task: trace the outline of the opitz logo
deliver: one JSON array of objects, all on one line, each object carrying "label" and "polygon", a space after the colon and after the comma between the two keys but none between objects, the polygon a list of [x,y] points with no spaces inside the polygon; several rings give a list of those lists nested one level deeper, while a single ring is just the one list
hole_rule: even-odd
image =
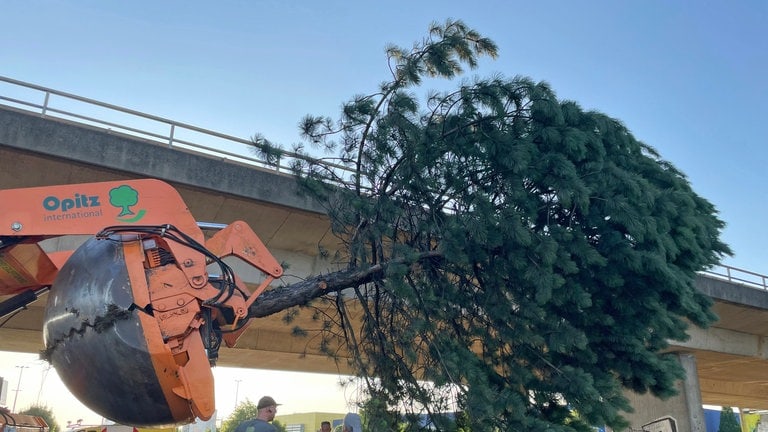
[{"label": "opitz logo", "polygon": [[65,198],[61,199],[54,196],[48,196],[43,201],[43,206],[46,210],[53,211],[61,210],[62,212],[66,212],[72,209],[76,209],[98,207],[102,206],[100,205],[99,196],[91,196],[83,194],[76,194],[71,198]]}]

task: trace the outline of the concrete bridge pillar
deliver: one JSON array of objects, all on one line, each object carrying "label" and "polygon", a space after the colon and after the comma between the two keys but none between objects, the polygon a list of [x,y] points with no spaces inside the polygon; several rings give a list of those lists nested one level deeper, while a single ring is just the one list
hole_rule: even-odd
[{"label": "concrete bridge pillar", "polygon": [[626,415],[633,430],[640,430],[643,425],[647,425],[655,420],[670,417],[675,420],[676,430],[669,429],[662,425],[658,427],[658,432],[667,431],[688,432],[706,432],[706,428],[695,355],[689,353],[681,352],[676,355],[685,372],[685,379],[676,384],[678,394],[670,398],[663,400],[648,394],[639,394],[630,392],[626,394],[635,412]]}]

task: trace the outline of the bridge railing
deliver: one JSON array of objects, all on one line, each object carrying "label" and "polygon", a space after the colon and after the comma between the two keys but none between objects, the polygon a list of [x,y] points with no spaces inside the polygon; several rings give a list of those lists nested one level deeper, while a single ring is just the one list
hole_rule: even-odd
[{"label": "bridge railing", "polygon": [[747,270],[725,265],[717,265],[699,273],[712,277],[729,281],[729,282],[767,291],[768,291],[768,276]]},{"label": "bridge railing", "polygon": [[[290,159],[309,160],[306,156],[287,151],[282,151],[282,157],[276,162],[268,161],[256,155],[252,141],[153,115],[33,84],[0,76],[0,102],[11,107],[39,113],[45,117],[52,117],[76,122],[129,135],[172,148],[185,151],[191,151],[230,162],[250,165],[281,172],[290,173]],[[768,291],[768,276],[726,265],[718,265],[700,273],[731,282]],[[342,178],[349,177],[343,173],[348,170],[345,166],[322,161],[323,164],[339,173]]]},{"label": "bridge railing", "polygon": [[[200,154],[229,162],[244,164],[285,173],[291,173],[292,160],[318,161],[304,155],[289,151],[281,150],[280,157],[275,160],[268,160],[259,156],[253,141],[229,135],[192,125],[68,93],[6,77],[0,76],[0,103],[10,107],[40,114],[40,116],[75,122],[107,130],[113,133],[120,133],[178,150],[195,152]],[[333,170],[342,178],[348,178],[350,173],[345,166],[322,160],[323,165]]]}]

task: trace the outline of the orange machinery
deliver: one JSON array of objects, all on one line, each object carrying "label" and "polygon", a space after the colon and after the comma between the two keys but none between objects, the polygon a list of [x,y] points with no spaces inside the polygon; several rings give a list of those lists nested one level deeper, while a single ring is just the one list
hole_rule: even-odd
[{"label": "orange machinery", "polygon": [[38,416],[21,414],[14,414],[4,408],[0,407],[0,432],[49,432],[49,427],[44,418]]},{"label": "orange machinery", "polygon": [[[212,369],[221,341],[231,348],[248,324],[248,308],[260,293],[283,272],[279,264],[247,224],[239,220],[214,233],[208,240],[176,190],[159,180],[132,180],[5,190],[0,190],[0,295],[12,297],[0,304],[0,316],[23,308],[49,289],[43,328],[45,348],[41,356],[51,363],[72,393],[90,409],[116,422],[136,426],[163,426],[190,423],[197,417],[207,421],[215,411]],[[221,258],[234,255],[265,273],[264,281],[252,293]],[[46,253],[38,243],[54,236],[93,234],[81,247],[73,251]]]}]

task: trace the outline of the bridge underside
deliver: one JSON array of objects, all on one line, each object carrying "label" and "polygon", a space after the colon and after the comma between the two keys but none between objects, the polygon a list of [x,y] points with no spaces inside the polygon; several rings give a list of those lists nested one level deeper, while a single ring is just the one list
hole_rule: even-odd
[{"label": "bridge underside", "polygon": [[[70,157],[44,155],[6,145],[0,133],[0,185],[3,189],[148,177],[162,178],[177,188],[197,219],[201,221],[227,223],[238,219],[249,223],[279,260],[289,260],[297,256],[317,257],[318,245],[332,251],[336,246],[326,218],[318,212],[291,207],[223,192],[224,187],[203,187],[191,181],[174,181],[175,176],[186,178],[190,176],[184,161],[177,163],[170,174],[164,171],[149,172],[143,167],[128,166],[123,170],[94,162],[104,155],[91,155],[89,164],[76,154]],[[691,342],[673,349],[693,353],[696,358],[703,403],[757,409],[768,409],[768,363],[763,341],[768,333],[768,308],[751,308],[733,303],[718,301],[714,307],[721,319],[714,328],[696,335]],[[219,365],[224,366],[327,373],[348,373],[345,358],[338,363],[320,353],[317,341],[292,336],[292,327],[317,328],[308,310],[290,324],[286,324],[280,314],[254,320],[249,330],[243,335],[235,349],[221,348]],[[0,326],[0,350],[36,353],[42,349],[42,320],[45,297]],[[315,265],[309,265],[295,273],[304,274],[326,270]],[[164,161],[158,164],[166,169],[170,162]],[[217,172],[205,172],[206,176],[216,176]],[[222,182],[230,177],[222,174]],[[189,160],[194,156],[184,155]]]}]

